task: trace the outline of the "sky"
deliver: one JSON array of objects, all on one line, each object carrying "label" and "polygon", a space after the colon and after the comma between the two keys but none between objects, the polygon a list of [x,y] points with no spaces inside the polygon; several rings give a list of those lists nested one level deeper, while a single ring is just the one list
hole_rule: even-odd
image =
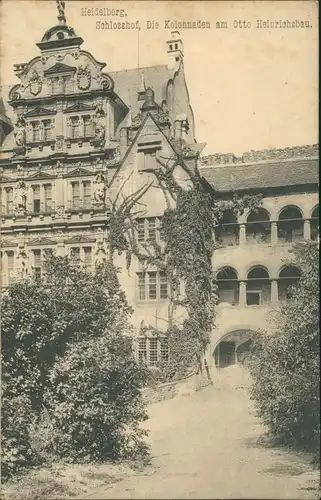
[{"label": "sky", "polygon": [[[184,43],[184,66],[190,98],[195,117],[196,137],[198,142],[207,142],[204,154],[233,152],[237,154],[254,149],[277,148],[318,143],[318,49],[317,2],[303,1],[186,1],[85,1],[67,0],[65,10],[67,21],[84,40],[82,48],[92,53],[97,60],[107,64],[104,72],[167,63],[166,43],[171,31],[165,27],[165,21],[210,21],[211,29],[181,29],[180,33]],[[0,4],[1,12],[1,85],[5,87],[19,82],[13,72],[13,64],[26,62],[41,53],[35,43],[40,41],[46,30],[57,23],[57,13],[56,2],[48,0],[2,0]],[[141,30],[126,30],[116,31],[96,29],[96,21],[103,20],[140,22]],[[309,21],[309,28],[256,28],[257,20],[284,21]],[[82,8],[124,9],[127,18],[81,16]],[[159,29],[146,29],[146,21],[159,21]],[[234,27],[240,21],[252,24],[249,28]],[[216,22],[227,22],[228,28],[216,28]]]}]

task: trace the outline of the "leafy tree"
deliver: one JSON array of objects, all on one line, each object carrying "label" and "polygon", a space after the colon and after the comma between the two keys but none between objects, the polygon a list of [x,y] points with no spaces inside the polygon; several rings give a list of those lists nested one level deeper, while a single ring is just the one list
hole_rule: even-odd
[{"label": "leafy tree", "polygon": [[[64,418],[66,428],[73,425],[87,433],[90,425],[98,429],[100,419],[108,444],[109,455],[115,456],[122,444],[121,436],[125,437],[124,427],[136,427],[144,415],[140,400],[139,388],[143,382],[143,377],[140,369],[133,360],[129,325],[128,321],[131,310],[119,285],[116,268],[109,261],[98,267],[95,274],[86,273],[81,267],[67,258],[50,256],[46,261],[44,275],[41,281],[33,277],[12,284],[2,298],[2,355],[3,405],[9,410],[1,417],[6,424],[3,430],[3,439],[8,445],[8,456],[10,461],[9,438],[13,434],[15,448],[29,449],[26,429],[34,420],[38,420],[45,407],[53,428],[53,433],[62,426],[59,416]],[[101,405],[111,405],[109,398],[113,392],[114,410],[109,412],[107,428],[103,421],[106,417],[95,399],[99,387]],[[68,453],[74,457],[82,458],[84,451],[75,453],[80,444],[74,438],[69,444]],[[21,416],[21,408],[18,412],[10,411],[21,403],[21,398],[26,400],[28,410]],[[95,446],[103,445],[104,449],[96,449],[94,457],[103,456],[106,449],[106,442],[98,441]],[[75,410],[79,397],[84,397],[81,407]],[[16,431],[16,415],[22,418]],[[119,417],[120,406],[123,412],[122,420]],[[86,450],[90,456],[94,448]],[[56,451],[62,451],[57,445]],[[29,460],[25,451],[25,460]],[[69,407],[68,412],[62,410]],[[73,445],[74,453],[70,453]],[[118,441],[111,436],[117,436]]]},{"label": "leafy tree", "polygon": [[290,287],[290,301],[283,306],[277,318],[277,331],[271,335],[264,333],[258,333],[251,347],[252,353],[249,367],[253,377],[253,384],[251,397],[254,401],[259,415],[265,423],[273,436],[284,443],[299,447],[317,451],[319,447],[320,433],[320,352],[319,321],[319,283],[318,250],[317,244],[313,242],[306,242],[294,247],[294,257],[302,272],[302,276],[297,285]]}]

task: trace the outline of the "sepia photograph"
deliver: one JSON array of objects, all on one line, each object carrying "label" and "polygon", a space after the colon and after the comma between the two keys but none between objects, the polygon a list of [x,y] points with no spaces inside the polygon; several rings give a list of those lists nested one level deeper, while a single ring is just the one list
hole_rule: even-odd
[{"label": "sepia photograph", "polygon": [[318,1],[248,0],[0,0],[0,68],[1,358],[1,488],[3,500],[89,499],[235,499],[312,500],[320,498],[319,181],[318,94]]}]

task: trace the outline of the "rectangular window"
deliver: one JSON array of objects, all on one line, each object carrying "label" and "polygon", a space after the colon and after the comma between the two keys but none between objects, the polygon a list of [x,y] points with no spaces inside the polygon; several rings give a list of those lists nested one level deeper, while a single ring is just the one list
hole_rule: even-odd
[{"label": "rectangular window", "polygon": [[34,122],[32,123],[33,133],[33,142],[39,142],[40,140],[40,127],[39,122]]},{"label": "rectangular window", "polygon": [[72,117],[71,120],[71,137],[74,138],[78,138],[79,136],[79,118],[77,117]]},{"label": "rectangular window", "polygon": [[6,210],[7,214],[9,214],[13,213],[13,188],[7,188],[6,191]]},{"label": "rectangular window", "polygon": [[145,273],[139,273],[138,278],[138,286],[139,300],[144,300],[146,299],[145,278]]},{"label": "rectangular window", "polygon": [[150,338],[149,341],[149,363],[150,365],[154,365],[157,363],[158,359],[158,339],[156,338]]},{"label": "rectangular window", "polygon": [[14,251],[8,251],[6,252],[7,262],[8,281],[9,285],[10,284],[14,281]]},{"label": "rectangular window", "polygon": [[41,250],[39,249],[35,250],[33,250],[33,270],[35,274],[36,279],[40,280],[41,278]]},{"label": "rectangular window", "polygon": [[84,208],[89,208],[91,205],[91,182],[89,181],[85,181],[84,183],[83,181],[83,185],[84,203]]},{"label": "rectangular window", "polygon": [[44,185],[44,197],[45,195],[44,208],[45,212],[50,212],[52,208],[52,186],[51,184],[48,184]]},{"label": "rectangular window", "polygon": [[157,273],[155,272],[149,272],[148,275],[148,298],[152,300],[158,299],[157,298]]},{"label": "rectangular window", "polygon": [[252,291],[247,291],[246,295],[247,305],[251,306],[252,305],[262,305],[262,291],[256,291],[250,290]]},{"label": "rectangular window", "polygon": [[160,340],[160,349],[161,361],[168,361],[169,355],[168,339],[163,337]]},{"label": "rectangular window", "polygon": [[146,342],[146,338],[144,337],[138,339],[138,361],[141,362],[146,362],[147,355]]},{"label": "rectangular window", "polygon": [[155,170],[156,168],[156,152],[155,150],[152,150],[144,152],[144,170]]},{"label": "rectangular window", "polygon": [[137,221],[137,225],[138,241],[140,242],[144,242],[145,240],[145,219],[140,219]]},{"label": "rectangular window", "polygon": [[92,269],[92,248],[90,247],[85,247],[83,248],[84,256],[84,269],[88,272],[90,272]]},{"label": "rectangular window", "polygon": [[52,136],[51,120],[46,120],[43,122],[44,130],[44,141],[51,140]]},{"label": "rectangular window", "polygon": [[84,130],[84,135],[85,137],[89,137],[93,135],[92,133],[92,129],[91,118],[90,116],[85,116],[84,118],[83,116]]},{"label": "rectangular window", "polygon": [[159,276],[160,294],[160,299],[167,299],[168,297],[168,283],[166,273],[161,272],[160,274],[159,272]]},{"label": "rectangular window", "polygon": [[34,186],[33,187],[33,213],[39,213],[40,211],[40,186],[38,185]]},{"label": "rectangular window", "polygon": [[147,239],[150,241],[156,241],[156,218],[150,218],[147,220],[148,224],[148,230]]},{"label": "rectangular window", "polygon": [[79,209],[80,207],[80,189],[79,182],[76,182],[72,183],[72,205],[73,209]]},{"label": "rectangular window", "polygon": [[72,261],[73,264],[78,265],[80,264],[80,248],[78,247],[74,247],[76,248],[71,248],[70,257]]}]

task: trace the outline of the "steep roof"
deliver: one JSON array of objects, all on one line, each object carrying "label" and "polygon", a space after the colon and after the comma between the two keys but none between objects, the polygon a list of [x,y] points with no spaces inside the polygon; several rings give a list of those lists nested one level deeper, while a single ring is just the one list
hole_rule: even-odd
[{"label": "steep roof", "polygon": [[155,101],[160,105],[166,97],[166,89],[168,81],[173,77],[173,70],[168,69],[167,65],[158,65],[154,66],[108,72],[109,76],[114,80],[115,88],[114,86],[115,91],[124,102],[131,107],[134,117],[139,111],[142,103],[138,99],[138,94],[142,87],[142,83],[144,79],[146,88],[151,87],[155,94]]},{"label": "steep roof", "polygon": [[318,157],[311,158],[294,158],[286,160],[260,162],[244,164],[220,165],[200,167],[200,173],[213,187],[216,191],[224,193],[239,191],[256,190],[292,186],[318,184],[319,178],[318,171]]}]

